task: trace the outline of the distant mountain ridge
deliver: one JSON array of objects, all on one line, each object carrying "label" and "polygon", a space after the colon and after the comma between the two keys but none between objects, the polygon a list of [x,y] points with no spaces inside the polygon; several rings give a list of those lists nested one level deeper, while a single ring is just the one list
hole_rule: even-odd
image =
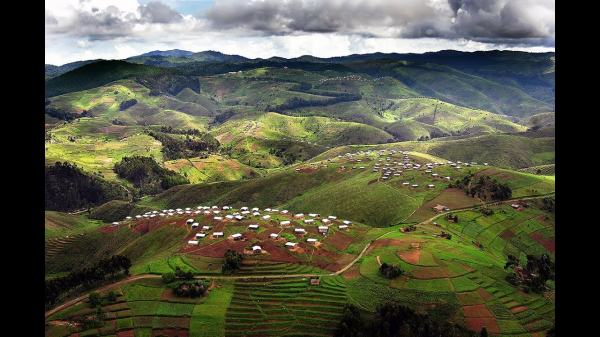
[{"label": "distant mountain ridge", "polygon": [[[103,66],[103,69],[112,75],[99,77],[111,81],[124,78],[125,72],[129,77],[146,72],[143,67],[151,67],[146,71],[154,72],[159,70],[163,74],[193,77],[209,76],[263,68],[290,68],[312,73],[328,72],[329,76],[366,75],[376,78],[392,78],[421,96],[439,99],[450,103],[512,116],[525,117],[538,113],[554,111],[554,53],[531,53],[511,51],[489,51],[465,52],[449,50],[419,54],[377,53],[326,58],[320,58],[308,55],[288,59],[279,57],[249,59],[238,55],[230,55],[215,51],[194,52],[175,49],[163,51],[153,51],[120,61],[120,73]],[[60,73],[54,66],[47,66],[46,84],[48,96],[90,88],[94,85],[107,83],[86,75],[86,71],[77,72],[82,78],[76,80],[70,73],[100,61],[84,61],[62,66],[61,71],[73,68],[59,75],[49,76],[48,72],[55,74]],[[63,76],[73,77],[68,87],[61,85]],[[135,72],[123,71],[127,64],[137,65]],[[288,77],[286,81],[301,83],[299,78]],[[96,68],[95,75],[101,75]],[[60,83],[61,89],[56,88]]]}]

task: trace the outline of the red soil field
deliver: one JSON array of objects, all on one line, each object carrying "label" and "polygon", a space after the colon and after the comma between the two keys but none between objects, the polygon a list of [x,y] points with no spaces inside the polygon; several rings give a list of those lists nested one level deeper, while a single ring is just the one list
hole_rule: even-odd
[{"label": "red soil field", "polygon": [[404,261],[410,264],[418,264],[420,259],[421,251],[420,249],[410,249],[410,250],[398,253],[399,257]]},{"label": "red soil field", "polygon": [[352,267],[342,274],[343,277],[348,280],[352,280],[356,279],[360,277],[360,274],[359,269],[357,265],[352,266]]},{"label": "red soil field", "polygon": [[352,238],[340,232],[336,232],[335,234],[331,235],[328,239],[329,243],[339,250],[343,250],[347,248],[349,244],[353,241]]},{"label": "red soil field", "polygon": [[542,234],[538,232],[535,232],[530,235],[532,239],[539,243],[545,248],[549,251],[553,253],[555,252],[555,242],[554,238],[545,238]]},{"label": "red soil field", "polygon": [[105,233],[106,234],[116,232],[119,227],[120,226],[116,226],[108,225],[109,226],[100,227],[99,230],[101,233]]},{"label": "red soil field", "polygon": [[297,172],[302,173],[313,173],[317,171],[317,169],[312,167],[302,167],[304,168],[299,168],[298,167]]},{"label": "red soil field", "polygon": [[516,235],[514,233],[510,230],[504,230],[500,235],[501,238],[505,240],[509,240]]},{"label": "red soil field", "polygon": [[485,317],[494,317],[493,315],[486,306],[485,304],[479,304],[475,305],[471,305],[465,306],[462,307],[465,317],[476,317],[480,318]]},{"label": "red soil field", "polygon": [[188,337],[189,335],[189,331],[185,329],[156,329],[152,331],[152,337],[156,337],[160,336],[165,337]]},{"label": "red soil field", "polygon": [[517,313],[522,312],[528,309],[528,307],[524,306],[517,306],[512,308],[509,310],[513,313]]},{"label": "red soil field", "polygon": [[478,288],[477,291],[479,295],[484,301],[488,301],[492,299],[493,297],[493,295],[488,292],[483,288]]},{"label": "red soil field", "polygon": [[410,273],[413,277],[417,279],[433,279],[448,278],[449,274],[448,269],[444,267],[421,267],[413,269]]},{"label": "red soil field", "polygon": [[375,241],[371,244],[370,249],[381,248],[379,247],[398,246],[402,246],[402,245],[407,243],[407,241],[405,240],[391,239],[380,239]]},{"label": "red soil field", "polygon": [[485,326],[488,331],[488,333],[493,334],[500,334],[500,329],[495,318],[471,318],[465,318],[465,323],[468,328],[473,331],[479,332]]},{"label": "red soil field", "polygon": [[135,335],[134,330],[125,330],[123,331],[119,331],[116,336],[119,337],[135,337]]}]

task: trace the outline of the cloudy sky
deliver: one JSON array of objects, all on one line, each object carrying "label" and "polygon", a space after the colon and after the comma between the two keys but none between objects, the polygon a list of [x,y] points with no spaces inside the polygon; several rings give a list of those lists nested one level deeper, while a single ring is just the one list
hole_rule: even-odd
[{"label": "cloudy sky", "polygon": [[45,37],[46,63],[59,65],[73,61],[99,58],[120,59],[154,50],[179,49],[194,51],[212,50],[254,58],[275,56],[294,57],[307,54],[323,57],[375,52],[422,52],[450,49],[471,51],[475,50],[504,49],[532,51],[554,51],[555,23],[555,0],[159,0],[45,0]]}]

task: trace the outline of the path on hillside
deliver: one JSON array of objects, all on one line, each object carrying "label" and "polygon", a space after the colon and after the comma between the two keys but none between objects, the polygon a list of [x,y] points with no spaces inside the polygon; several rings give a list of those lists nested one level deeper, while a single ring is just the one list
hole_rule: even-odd
[{"label": "path on hillside", "polygon": [[527,200],[538,199],[547,197],[551,196],[555,194],[555,192],[546,194],[533,196],[526,196],[517,198],[513,198],[501,201],[494,202],[475,205],[466,207],[458,208],[452,210],[439,213],[432,217],[426,220],[420,222],[416,225],[421,225],[430,223],[434,220],[441,216],[455,212],[461,212],[471,210],[485,206],[493,206],[513,202],[523,200]]},{"label": "path on hillside", "polygon": [[[232,280],[243,279],[279,279],[304,277],[335,276],[340,275],[352,267],[355,263],[359,261],[371,245],[375,241],[388,234],[396,230],[391,230],[380,235],[365,245],[363,249],[356,258],[347,265],[336,272],[325,274],[296,274],[266,275],[201,275],[193,277],[196,279],[208,279],[212,280],[219,279],[228,279]],[[141,274],[139,275],[131,276],[124,279],[89,292],[85,293],[54,308],[46,311],[45,318],[47,318],[55,313],[78,303],[86,299],[92,291],[102,292],[121,285],[138,280],[145,279],[154,279],[161,278],[161,275],[153,274]],[[548,194],[515,198],[487,204],[485,205],[496,205],[521,200],[527,200],[543,198],[554,194],[554,192]],[[482,206],[482,204],[440,213],[431,218],[418,223],[418,225],[428,224],[437,218],[449,213],[474,209]]]}]

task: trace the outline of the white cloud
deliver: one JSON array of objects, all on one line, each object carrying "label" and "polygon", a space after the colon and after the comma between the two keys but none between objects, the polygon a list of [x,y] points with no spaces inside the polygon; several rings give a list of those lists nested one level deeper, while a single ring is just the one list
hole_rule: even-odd
[{"label": "white cloud", "polygon": [[87,58],[124,58],[157,49],[216,50],[226,53],[265,58],[273,56],[294,57],[306,54],[323,57],[372,52],[421,52],[448,49],[466,50],[507,49],[538,51],[554,50],[554,0],[548,0],[377,0],[331,1],[323,2],[296,0],[277,1],[273,0],[251,1],[217,0],[205,17],[178,13],[174,9],[178,1],[98,0],[46,0],[46,63],[61,64]]}]

